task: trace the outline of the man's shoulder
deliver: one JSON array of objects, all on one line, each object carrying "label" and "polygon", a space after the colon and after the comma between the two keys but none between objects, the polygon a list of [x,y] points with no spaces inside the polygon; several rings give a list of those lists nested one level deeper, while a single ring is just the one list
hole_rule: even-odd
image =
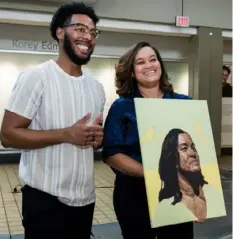
[{"label": "man's shoulder", "polygon": [[50,61],[46,61],[46,62],[41,63],[32,67],[27,68],[20,73],[20,76],[24,78],[28,78],[29,77],[36,78],[43,75],[44,70],[48,68],[48,66],[50,63]]},{"label": "man's shoulder", "polygon": [[96,79],[95,80],[95,76],[94,78],[90,73],[86,72],[84,72],[85,77],[88,79],[88,83],[89,82],[93,85],[95,86],[93,87],[97,87],[97,89],[101,90],[99,91],[104,91],[104,87],[102,83]]},{"label": "man's shoulder", "polygon": [[83,73],[85,77],[86,78],[87,78],[89,82],[94,82],[95,84],[102,85],[91,73],[87,72],[83,72]]}]

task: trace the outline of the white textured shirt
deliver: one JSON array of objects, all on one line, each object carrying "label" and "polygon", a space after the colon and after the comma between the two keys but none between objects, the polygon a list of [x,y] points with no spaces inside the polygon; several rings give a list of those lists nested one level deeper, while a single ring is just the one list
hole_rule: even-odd
[{"label": "white textured shirt", "polygon": [[[103,87],[100,83],[84,72],[80,77],[71,76],[63,71],[52,59],[31,69],[28,69],[20,74],[15,85],[6,109],[31,120],[29,129],[38,130],[45,130],[60,129],[72,126],[76,122],[90,112],[92,116],[89,124],[93,123],[96,115],[103,111],[105,102],[105,95]],[[19,169],[19,177],[22,184],[26,184],[32,187],[58,197],[60,201],[71,206],[83,206],[95,202],[94,167],[94,153],[92,147],[86,148],[64,143],[39,149],[26,149],[22,151]]]}]

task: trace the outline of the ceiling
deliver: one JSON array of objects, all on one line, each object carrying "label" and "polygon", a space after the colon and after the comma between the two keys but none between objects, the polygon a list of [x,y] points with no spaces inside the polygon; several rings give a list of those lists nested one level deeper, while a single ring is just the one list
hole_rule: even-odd
[{"label": "ceiling", "polygon": [[[59,4],[66,3],[71,3],[71,1],[69,0],[37,0],[36,3],[37,5],[40,1],[41,2],[45,3],[43,2],[55,4],[57,3]],[[14,0],[7,0],[11,2],[15,2],[20,3],[18,2],[26,3],[35,4],[35,0],[16,0],[18,1]],[[83,0],[81,1],[87,4],[92,4],[96,3],[97,0]],[[0,2],[4,2],[6,0],[0,0]]]},{"label": "ceiling", "polygon": [[[36,0],[38,1],[32,0],[0,0],[0,9],[20,10],[24,10],[27,9],[28,11],[43,12],[54,12],[57,8],[59,6],[62,4],[70,3],[73,1],[71,0]],[[82,0],[84,3],[93,6],[98,1],[96,0]]]},{"label": "ceiling", "polygon": [[[43,2],[52,3],[60,3],[58,4],[65,3],[69,3],[72,1],[68,0],[38,0],[37,2],[41,2],[39,1]],[[81,1],[87,4],[91,4],[96,3],[96,0],[85,0]],[[31,1],[32,3],[32,0]]]}]

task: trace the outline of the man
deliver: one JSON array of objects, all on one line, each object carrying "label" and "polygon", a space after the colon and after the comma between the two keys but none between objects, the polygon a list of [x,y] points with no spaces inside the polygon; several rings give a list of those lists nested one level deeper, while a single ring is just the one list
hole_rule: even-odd
[{"label": "man", "polygon": [[222,97],[232,97],[232,86],[228,83],[227,82],[228,79],[231,72],[230,68],[226,66],[223,66],[222,69]]},{"label": "man", "polygon": [[95,200],[93,149],[102,146],[103,131],[100,125],[105,99],[105,95],[102,85],[83,72],[81,67],[89,62],[92,53],[94,49],[99,32],[96,28],[98,18],[92,8],[80,3],[72,3],[60,7],[54,15],[50,27],[51,35],[59,44],[59,56],[56,62],[51,60],[20,74],[5,112],[1,132],[1,139],[3,146],[22,149],[22,153],[19,170],[19,177],[23,184],[22,193],[22,205],[23,225],[25,229],[25,239],[39,239],[43,238],[56,239],[74,238],[83,239],[90,239]]}]

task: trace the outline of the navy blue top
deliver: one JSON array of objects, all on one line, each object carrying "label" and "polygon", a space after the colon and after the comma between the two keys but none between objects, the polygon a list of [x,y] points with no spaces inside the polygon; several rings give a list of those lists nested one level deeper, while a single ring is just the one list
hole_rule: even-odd
[{"label": "navy blue top", "polygon": [[[122,153],[142,163],[138,131],[137,125],[135,108],[134,103],[134,97],[144,98],[137,90],[134,96],[125,97],[121,97],[116,100],[111,106],[109,110],[108,115],[105,122],[104,131],[104,135],[102,156],[104,161],[106,161],[108,157],[112,156],[118,153]],[[172,93],[164,93],[163,99],[191,99],[190,97],[182,94]],[[114,170],[118,175],[119,171]]]}]

